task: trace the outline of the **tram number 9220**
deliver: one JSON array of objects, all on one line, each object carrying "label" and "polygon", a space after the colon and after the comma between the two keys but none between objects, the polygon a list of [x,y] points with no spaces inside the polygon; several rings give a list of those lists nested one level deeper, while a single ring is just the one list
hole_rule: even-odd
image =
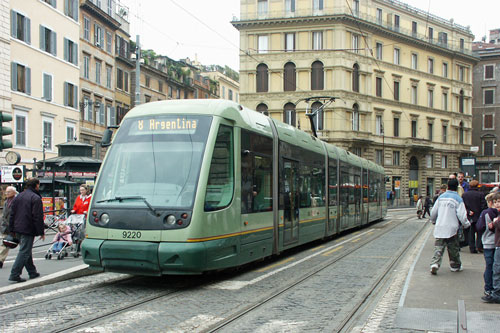
[{"label": "tram number 9220", "polygon": [[123,231],[122,236],[127,239],[137,239],[141,238],[142,235],[140,231]]}]

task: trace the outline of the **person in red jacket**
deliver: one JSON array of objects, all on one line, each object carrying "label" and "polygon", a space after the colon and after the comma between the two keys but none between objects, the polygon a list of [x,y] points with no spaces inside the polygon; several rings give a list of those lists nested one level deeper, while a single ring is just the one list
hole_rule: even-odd
[{"label": "person in red jacket", "polygon": [[75,203],[72,210],[71,211],[72,214],[87,214],[89,207],[91,199],[90,189],[89,189],[88,185],[84,184],[83,183],[80,187],[80,195],[76,198]]}]

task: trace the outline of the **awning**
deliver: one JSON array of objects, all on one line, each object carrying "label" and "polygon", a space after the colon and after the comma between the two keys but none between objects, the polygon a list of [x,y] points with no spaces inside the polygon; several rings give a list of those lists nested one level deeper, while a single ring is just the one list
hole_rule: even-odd
[{"label": "awning", "polygon": [[[59,183],[72,185],[76,185],[79,184],[79,183],[71,181],[58,179],[55,179],[54,182]],[[52,183],[52,179],[46,179],[42,178],[44,179],[39,179],[41,184],[50,184]]]}]

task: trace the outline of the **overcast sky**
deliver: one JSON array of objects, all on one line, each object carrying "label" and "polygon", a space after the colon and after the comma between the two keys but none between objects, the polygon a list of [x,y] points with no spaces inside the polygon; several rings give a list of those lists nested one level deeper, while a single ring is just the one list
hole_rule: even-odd
[{"label": "overcast sky", "polygon": [[[196,58],[203,64],[208,65],[212,64],[227,65],[235,70],[239,70],[239,33],[230,23],[233,16],[240,17],[240,0],[119,0],[130,8],[129,19],[131,26],[131,37],[134,41],[137,34],[141,35],[141,45],[147,49],[153,49],[157,53],[168,56],[176,60],[188,57],[192,59]],[[500,0],[476,0],[472,2],[465,0],[404,0],[403,2],[446,19],[453,18],[456,23],[465,26],[470,25],[476,40],[480,40],[482,36],[488,35],[490,29],[500,28]]]}]

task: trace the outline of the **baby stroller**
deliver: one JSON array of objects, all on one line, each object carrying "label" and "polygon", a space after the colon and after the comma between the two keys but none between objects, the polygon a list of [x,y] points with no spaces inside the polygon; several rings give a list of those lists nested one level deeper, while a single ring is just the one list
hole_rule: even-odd
[{"label": "baby stroller", "polygon": [[56,232],[57,233],[58,232],[57,227],[60,223],[65,221],[66,219],[66,212],[65,210],[61,210],[59,211],[48,211],[44,212],[44,219],[45,229],[50,229]]},{"label": "baby stroller", "polygon": [[71,229],[71,233],[72,243],[69,250],[72,255],[76,258],[80,256],[81,244],[84,238],[84,230],[85,214],[72,214],[67,218],[65,222]]},{"label": "baby stroller", "polygon": [[69,226],[61,222],[57,227],[57,233],[54,238],[51,245],[47,251],[44,258],[50,260],[52,257],[52,255],[57,256],[57,260],[61,260],[68,255],[67,249],[73,244],[71,236],[72,232]]}]

